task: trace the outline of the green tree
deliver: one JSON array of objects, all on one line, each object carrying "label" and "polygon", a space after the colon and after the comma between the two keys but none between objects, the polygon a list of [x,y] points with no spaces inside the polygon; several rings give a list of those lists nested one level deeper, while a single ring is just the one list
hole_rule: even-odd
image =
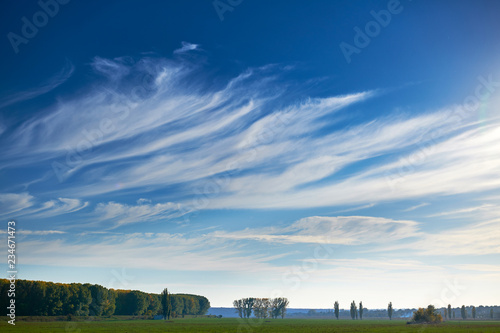
[{"label": "green tree", "polygon": [[188,302],[188,308],[189,312],[188,313],[192,315],[196,315],[197,314],[199,310],[198,305],[199,304],[195,299],[194,297],[189,297]]},{"label": "green tree", "polygon": [[189,300],[187,298],[183,298],[183,302],[184,306],[182,312],[182,317],[184,318],[185,315],[189,314]]},{"label": "green tree", "polygon": [[[27,300],[29,300],[29,291],[30,293],[29,286],[32,281],[21,280],[17,280],[16,283],[16,315],[22,316],[25,315],[34,315],[30,311],[31,306],[31,302]],[[8,304],[9,300],[7,297],[7,290],[9,290],[10,284],[8,280],[4,280],[6,287],[6,291],[0,294],[0,300],[3,298],[6,305],[1,307],[4,309]]]},{"label": "green tree", "polygon": [[76,313],[77,316],[88,316],[89,314],[89,307],[92,301],[92,297],[90,291],[85,285],[77,284],[78,294],[78,310]]},{"label": "green tree", "polygon": [[174,317],[176,317],[182,314],[182,313],[184,306],[183,298],[179,296],[175,295],[172,295],[171,298],[171,308],[172,314],[170,314]]},{"label": "green tree", "polygon": [[289,304],[289,300],[286,298],[280,298],[279,306],[281,318],[284,319],[285,315],[286,317],[286,312]]},{"label": "green tree", "polygon": [[271,319],[272,318],[275,319],[279,316],[280,309],[279,308],[279,299],[277,298],[275,298],[270,300],[270,310],[269,310]]},{"label": "green tree", "polygon": [[255,317],[260,318],[267,318],[269,312],[268,312],[270,307],[270,303],[268,298],[256,298],[254,299],[253,308]]},{"label": "green tree", "polygon": [[148,306],[146,310],[146,315],[151,316],[157,315],[158,314],[162,314],[161,295],[153,294],[148,294]]},{"label": "green tree", "polygon": [[280,315],[283,320],[286,315],[286,310],[289,304],[289,303],[288,299],[280,297],[279,298],[275,298],[270,300],[270,313],[271,317],[275,319],[277,319]]},{"label": "green tree", "polygon": [[359,306],[359,314],[360,320],[362,320],[363,312],[363,305],[362,301],[360,301]]},{"label": "green tree", "polygon": [[[10,302],[8,298],[8,295],[10,287],[10,283],[5,279],[0,279],[0,308],[4,309],[10,305]],[[16,310],[19,311],[19,309]]]},{"label": "green tree", "polygon": [[464,305],[462,305],[461,310],[461,315],[463,320],[465,320],[467,317],[467,313],[466,309]]},{"label": "green tree", "polygon": [[334,306],[334,312],[337,319],[338,321],[339,317],[339,302],[337,301],[335,301]]},{"label": "green tree", "polygon": [[393,310],[393,306],[391,301],[388,305],[388,315],[390,319],[391,320],[392,320]]},{"label": "green tree", "polygon": [[89,306],[89,314],[92,316],[99,316],[103,315],[104,311],[105,311],[109,301],[108,298],[108,289],[103,287],[99,285],[86,285],[90,292],[92,298],[91,302]]},{"label": "green tree", "polygon": [[413,316],[412,321],[416,323],[437,323],[442,322],[442,316],[438,312],[433,305],[429,305],[426,309],[420,308],[416,311],[415,311]]},{"label": "green tree", "polygon": [[67,314],[70,314],[78,316],[82,314],[80,314],[81,306],[79,296],[80,289],[80,285],[75,283],[73,283],[68,286],[69,296],[68,304],[66,308],[67,308]]},{"label": "green tree", "polygon": [[262,303],[262,299],[260,298],[255,298],[253,304],[253,308],[254,316],[257,318],[262,318],[261,311]]},{"label": "green tree", "polygon": [[451,305],[452,304],[448,304],[448,318],[451,319],[452,315],[451,310],[452,312]]},{"label": "green tree", "polygon": [[241,299],[237,300],[235,300],[233,301],[233,305],[240,318],[244,317],[243,316],[243,311],[244,309],[243,300]]},{"label": "green tree", "polygon": [[129,297],[132,307],[132,315],[144,315],[146,311],[147,307],[147,294],[143,292],[136,290],[134,290],[129,293]]},{"label": "green tree", "polygon": [[351,304],[350,309],[350,313],[352,320],[355,320],[357,316],[357,307],[355,302],[354,300]]},{"label": "green tree", "polygon": [[109,289],[107,293],[108,295],[107,299],[104,303],[103,306],[103,315],[106,316],[110,316],[114,314],[116,307],[116,302],[117,294],[115,290],[111,289]]},{"label": "green tree", "polygon": [[52,316],[63,315],[63,303],[61,299],[61,294],[62,288],[58,285],[54,283],[46,283],[46,293],[44,305],[45,309],[42,311],[48,314],[47,315]]},{"label": "green tree", "polygon": [[250,318],[251,314],[252,314],[252,310],[254,306],[255,298],[244,298],[243,301],[244,310],[243,313],[244,317],[249,318]]},{"label": "green tree", "polygon": [[[16,280],[16,314],[20,316],[54,316],[65,315],[86,316],[90,315],[94,316],[127,315],[152,315],[161,313],[161,294],[150,294],[138,291],[108,289],[99,285],[74,283],[70,284],[64,284],[40,281]],[[179,301],[181,311],[185,307],[188,314],[204,314],[210,306],[209,300],[201,295],[175,295],[175,299]],[[0,279],[0,295],[7,295],[10,284],[7,279]],[[0,306],[8,301],[7,297],[0,296]]]},{"label": "green tree", "polygon": [[170,293],[169,293],[167,288],[166,288],[162,291],[161,296],[162,314],[164,319],[166,320],[170,320],[171,315],[172,311],[172,306]]},{"label": "green tree", "polygon": [[199,309],[198,314],[201,315],[205,315],[209,308],[210,308],[210,304],[209,300],[205,297],[201,296],[198,296],[198,307]]},{"label": "green tree", "polygon": [[476,310],[475,306],[472,306],[472,318],[475,319],[476,317]]},{"label": "green tree", "polygon": [[269,310],[271,305],[270,302],[271,301],[267,298],[264,298],[262,302],[262,310],[261,315],[262,313],[262,318],[267,318],[269,314]]},{"label": "green tree", "polygon": [[44,306],[46,294],[46,283],[41,281],[33,281],[31,284],[30,292],[29,292],[31,300],[32,311],[33,315],[45,316],[48,315],[46,306]]},{"label": "green tree", "polygon": [[67,284],[61,284],[60,287],[60,297],[62,304],[62,315],[67,315],[69,314],[68,307],[71,295],[70,292],[69,285]]}]

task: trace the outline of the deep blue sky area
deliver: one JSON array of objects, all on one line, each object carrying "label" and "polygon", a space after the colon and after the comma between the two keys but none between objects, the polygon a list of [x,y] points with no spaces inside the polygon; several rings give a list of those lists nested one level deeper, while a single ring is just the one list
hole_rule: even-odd
[{"label": "deep blue sky area", "polygon": [[[105,286],[159,292],[167,285],[171,291],[206,295],[214,306],[230,306],[234,298],[282,295],[290,299],[292,307],[324,308],[332,305],[336,296],[343,305],[362,298],[368,307],[384,307],[391,300],[397,308],[450,303],[492,305],[500,296],[498,287],[500,170],[500,1],[395,1],[289,1],[227,0],[145,1],[11,0],[2,2],[0,30],[0,219],[17,221],[21,278],[99,283]],[[464,287],[449,300],[442,297],[451,280]],[[127,270],[131,280],[118,285],[110,281]],[[138,278],[145,269],[156,273],[145,280]]]},{"label": "deep blue sky area", "polygon": [[[352,66],[347,66],[338,44],[343,41],[353,44],[354,26],[363,27],[374,18],[370,14],[371,10],[377,11],[388,8],[385,1],[364,2],[356,1],[244,1],[233,10],[224,12],[222,23],[210,1],[167,1],[139,3],[135,1],[72,1],[65,5],[60,5],[59,13],[40,29],[36,36],[25,45],[21,44],[19,53],[15,55],[7,38],[2,38],[2,88],[22,87],[32,80],[42,80],[59,69],[67,59],[83,67],[94,56],[112,58],[125,55],[136,56],[144,52],[152,52],[162,55],[169,54],[184,41],[200,44],[210,56],[209,62],[220,72],[229,75],[242,68],[266,65],[270,63],[299,63],[304,66],[305,75],[336,77],[343,83],[338,89],[359,89],[361,83],[366,90],[381,85],[389,87],[406,83],[424,81],[431,85],[438,85],[452,78],[454,82],[468,80],[479,72],[491,70],[498,62],[499,45],[491,41],[499,37],[498,16],[500,5],[494,1],[478,1],[472,6],[469,1],[401,1],[401,14],[392,15],[391,23],[381,31],[359,55],[354,54]],[[19,33],[22,26],[21,17],[30,18],[41,9],[35,1],[9,1],[1,23],[2,31]],[[82,67],[76,74],[83,79],[89,73]],[[456,87],[459,91],[468,87]]]}]

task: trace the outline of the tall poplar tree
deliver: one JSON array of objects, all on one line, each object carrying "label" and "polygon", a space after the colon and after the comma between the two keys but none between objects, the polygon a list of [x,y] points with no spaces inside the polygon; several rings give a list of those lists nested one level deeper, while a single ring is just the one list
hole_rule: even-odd
[{"label": "tall poplar tree", "polygon": [[338,321],[339,317],[339,302],[337,301],[335,301],[334,306],[334,312],[337,319]]},{"label": "tall poplar tree", "polygon": [[169,293],[167,288],[165,288],[162,292],[161,296],[162,312],[163,316],[165,320],[170,320],[172,310],[171,297]]}]

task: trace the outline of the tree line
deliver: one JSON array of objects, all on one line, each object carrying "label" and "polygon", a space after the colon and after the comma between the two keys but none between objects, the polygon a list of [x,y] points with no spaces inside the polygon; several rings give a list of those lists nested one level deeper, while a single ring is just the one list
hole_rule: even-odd
[{"label": "tree line", "polygon": [[[359,315],[359,319],[362,320],[364,311],[367,308],[364,308],[362,301],[360,301],[359,306],[359,311],[355,301],[353,300],[350,305],[350,315],[352,320],[358,319],[358,315]],[[334,314],[337,320],[339,319],[340,311],[340,306],[338,301],[335,301],[334,306]],[[392,312],[391,315],[392,317]]]},{"label": "tree line", "polygon": [[[420,308],[413,312],[413,321],[440,322],[444,319],[455,319],[456,317],[455,311],[449,303],[447,307],[442,308],[442,311],[437,309],[432,305],[429,305],[426,309]],[[463,320],[470,318],[474,319],[479,318],[487,319],[485,318],[493,319],[500,316],[493,310],[498,307],[488,307],[480,306],[477,310],[475,306],[467,307],[464,305],[457,309],[460,311],[460,315]],[[353,320],[358,319],[358,315],[362,321],[364,311],[369,309],[364,308],[362,302],[359,303],[359,309],[354,300],[350,305],[350,315]],[[339,301],[334,301],[334,314],[337,319],[339,319],[340,311]],[[392,302],[389,302],[387,309],[387,315],[391,320],[394,313]]]},{"label": "tree line", "polygon": [[286,310],[289,304],[288,298],[245,298],[233,301],[233,305],[240,318],[250,318],[253,310],[253,313],[256,318],[276,318],[280,317],[283,319],[286,315]]},{"label": "tree line", "polygon": [[[88,316],[135,315],[146,315],[151,316],[163,314],[161,294],[147,293],[136,290],[121,290],[109,289],[96,284],[84,284],[76,283],[66,284],[41,281],[16,280],[15,296],[16,314],[20,316],[59,316],[63,315]],[[169,301],[172,317],[188,315],[202,315],[206,313],[210,306],[209,300],[202,296],[186,294],[170,294]],[[0,307],[5,309],[9,304],[8,292],[10,288],[10,282],[6,279],[0,279]]]},{"label": "tree line", "polygon": [[498,311],[498,306],[479,306],[478,308],[472,305],[468,307],[463,305],[459,308],[453,309],[449,303],[448,306],[444,307],[441,313],[444,319],[453,319],[458,318],[458,311],[460,316],[464,320],[470,318],[474,319],[478,318],[483,319],[494,319],[499,317],[498,312],[494,312],[496,308]]},{"label": "tree line", "polygon": [[[448,306],[443,308],[442,312],[436,309],[433,305],[429,305],[426,309],[420,308],[414,312],[413,318],[413,322],[439,323],[444,319],[455,319],[456,316],[454,308],[453,310],[450,303]],[[488,307],[480,306],[478,311],[475,306],[470,306],[470,312],[472,319],[476,319],[477,317],[484,318],[494,319],[495,314],[494,311],[494,307]],[[463,305],[459,308],[462,319],[465,320],[468,318],[468,311],[467,306]]]},{"label": "tree line", "polygon": [[[359,303],[359,310],[358,308],[355,301],[353,300],[350,305],[350,315],[352,320],[354,320],[358,319],[358,314],[361,321],[363,318],[364,311],[368,309],[363,306],[363,302],[361,300]],[[335,301],[334,306],[334,313],[337,320],[339,319],[340,310],[339,303],[338,301]],[[392,320],[392,318],[394,310],[392,304],[392,302],[389,302],[387,310],[387,314],[390,320]]]}]

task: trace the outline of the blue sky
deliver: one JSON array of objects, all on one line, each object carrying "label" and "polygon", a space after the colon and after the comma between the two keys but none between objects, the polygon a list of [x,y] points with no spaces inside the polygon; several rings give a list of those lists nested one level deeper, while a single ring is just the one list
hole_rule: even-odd
[{"label": "blue sky", "polygon": [[4,238],[8,219],[17,221],[19,278],[69,282],[91,282],[114,288],[195,293],[208,297],[213,306],[229,306],[237,298],[287,296],[292,307],[327,308],[337,299],[344,308],[355,298],[369,308],[384,308],[390,300],[396,308],[433,305],[494,304],[499,298],[500,208],[500,40],[499,3],[494,1],[312,1],[223,1],[209,1],[7,2],[2,13],[0,123],[0,218],[5,221]]}]

